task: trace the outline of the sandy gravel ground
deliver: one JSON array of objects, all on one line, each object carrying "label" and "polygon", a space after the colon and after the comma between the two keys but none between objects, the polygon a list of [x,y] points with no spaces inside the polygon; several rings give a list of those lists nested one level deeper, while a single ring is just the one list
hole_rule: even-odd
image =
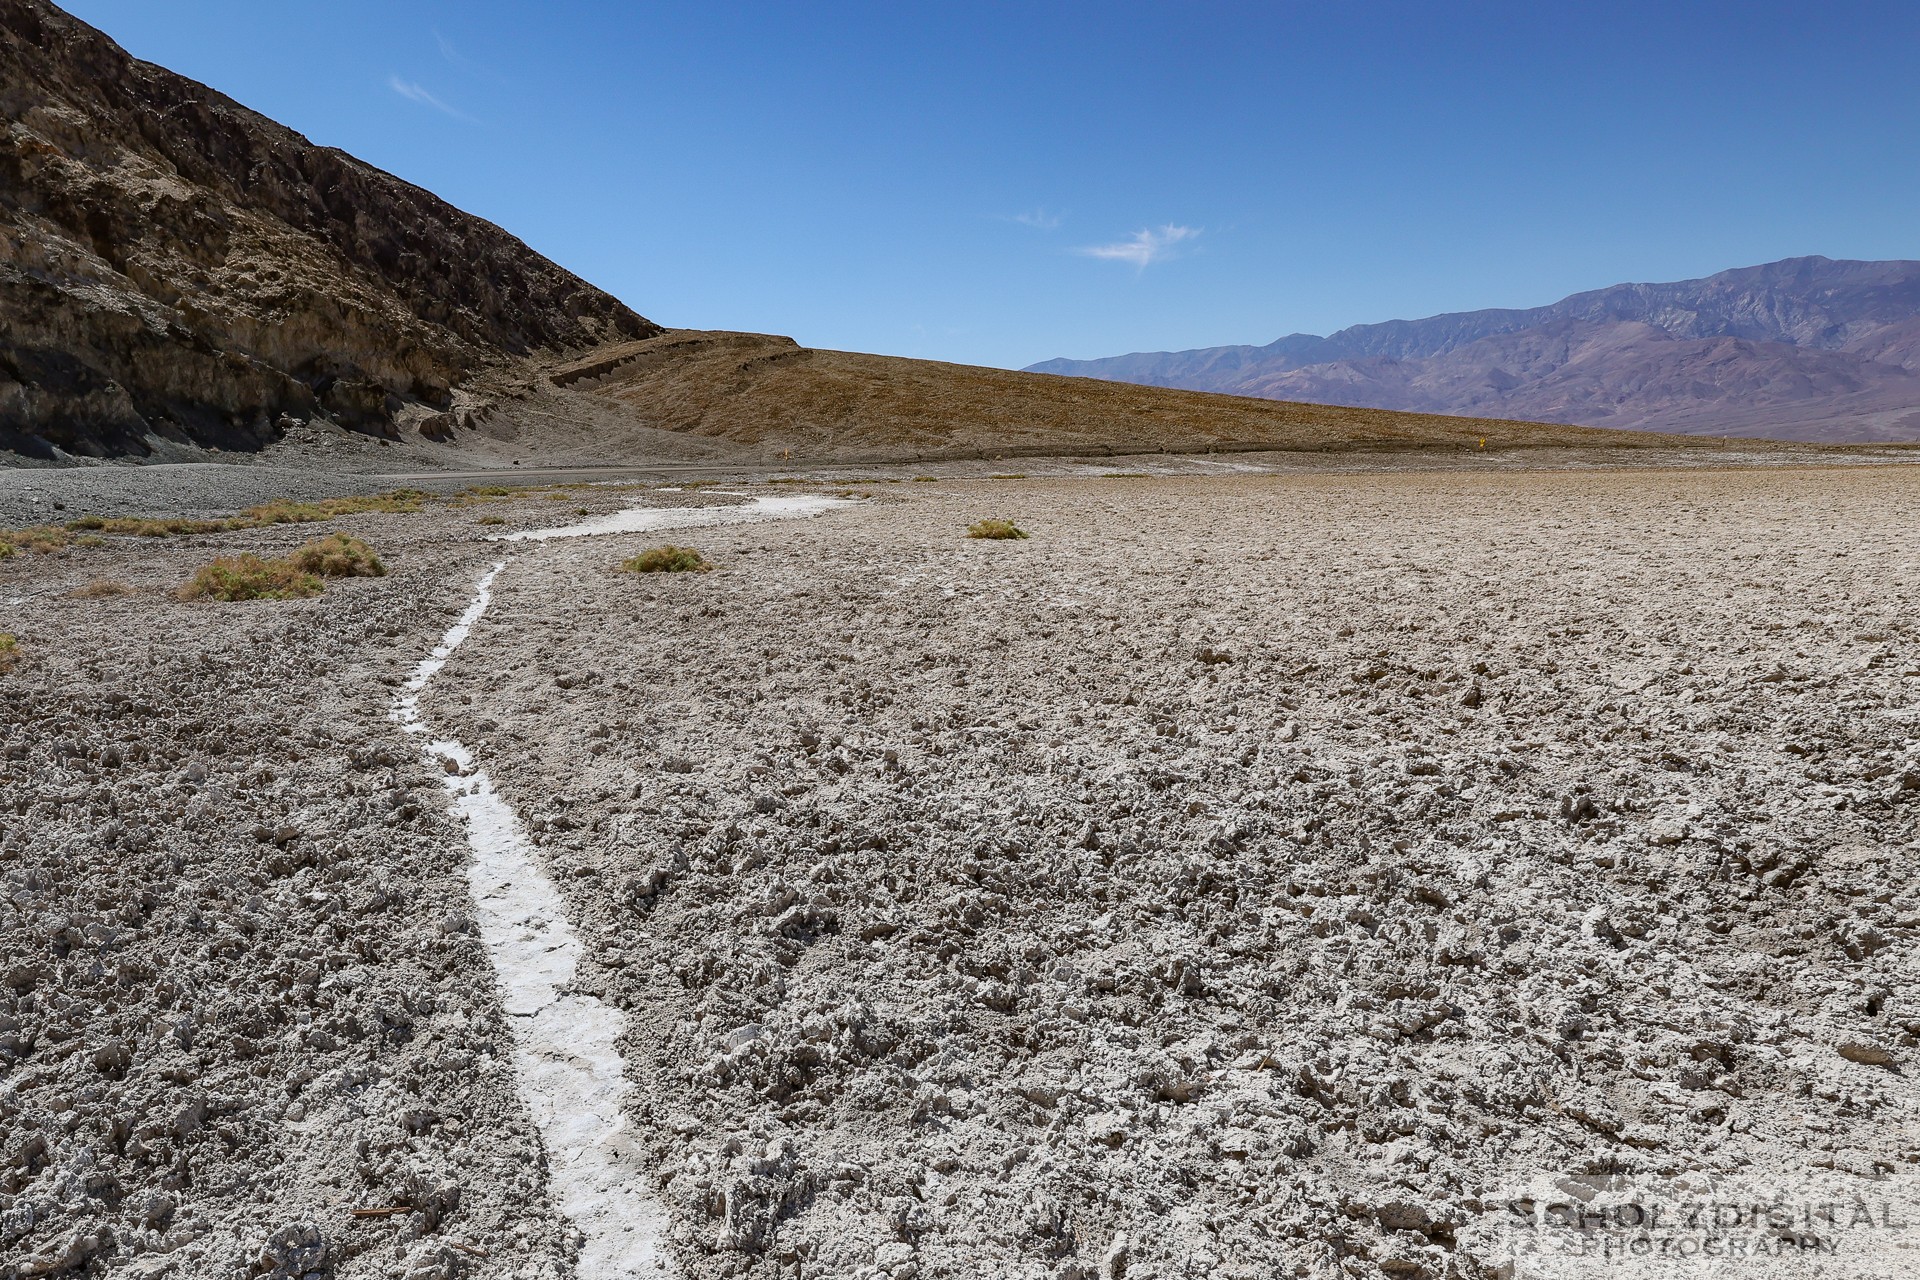
[{"label": "sandy gravel ground", "polygon": [[1910,447],[1754,447],[1739,441],[1714,449],[1578,449],[1547,447],[1470,451],[1446,448],[1401,452],[1359,450],[1163,453],[1085,458],[995,458],[984,453],[976,460],[807,466],[704,457],[683,447],[636,451],[618,466],[597,464],[597,454],[528,447],[524,466],[487,451],[467,452],[421,447],[389,449],[349,432],[328,432],[326,441],[300,436],[250,456],[184,451],[190,460],[60,467],[0,465],[0,525],[27,525],[67,519],[78,513],[105,515],[203,515],[282,498],[309,500],[351,494],[376,494],[407,486],[448,494],[476,484],[526,485],[596,481],[675,481],[806,476],[830,481],[900,480],[927,473],[945,479],[984,479],[1013,471],[1032,476],[1097,476],[1118,471],[1155,475],[1378,473],[1382,471],[1482,470],[1683,467],[1873,466],[1910,463],[1920,456]]},{"label": "sandy gravel ground", "polygon": [[[1920,1172],[1915,983],[1920,475],[1883,468],[1098,478],[870,484],[871,505],[799,523],[690,531],[718,572],[636,579],[611,566],[655,538],[582,539],[514,549],[488,615],[429,687],[422,711],[469,746],[537,837],[587,951],[579,988],[626,1011],[630,1108],[683,1275],[1146,1278],[1494,1275],[1480,1227],[1503,1187],[1545,1170],[1759,1170],[1853,1178]],[[303,602],[187,606],[164,592],[217,548],[292,546],[312,528],[115,545],[0,563],[0,592],[24,656],[0,684],[8,723],[0,767],[0,1258],[19,1275],[566,1277],[579,1240],[545,1202],[542,1152],[507,1071],[509,1028],[464,895],[464,843],[436,779],[385,716],[395,683],[458,614],[495,551],[469,507],[337,522],[374,540],[395,570]],[[510,528],[635,499],[606,493],[499,503]],[[1016,519],[1029,541],[968,541],[963,526],[986,515]],[[79,601],[63,593],[105,575],[137,594]]]}]

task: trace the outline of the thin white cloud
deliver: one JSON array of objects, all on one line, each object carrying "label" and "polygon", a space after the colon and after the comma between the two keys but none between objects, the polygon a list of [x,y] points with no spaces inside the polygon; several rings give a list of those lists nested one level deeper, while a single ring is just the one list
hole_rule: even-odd
[{"label": "thin white cloud", "polygon": [[498,83],[506,83],[505,77],[492,68],[477,61],[464,53],[438,29],[434,27],[431,31],[441,56],[449,64],[465,72],[478,75]]},{"label": "thin white cloud", "polygon": [[1175,246],[1199,236],[1200,228],[1168,223],[1156,228],[1144,228],[1127,239],[1106,244],[1082,247],[1076,251],[1080,254],[1098,259],[1125,262],[1141,268],[1174,256]]},{"label": "thin white cloud", "polygon": [[391,90],[407,100],[426,105],[457,119],[472,122],[472,117],[445,102],[417,83],[405,80],[396,74],[390,74],[388,83]]},{"label": "thin white cloud", "polygon": [[1064,222],[1064,215],[1042,207],[1010,215],[1008,220],[1029,227],[1045,231],[1051,231],[1059,228]]}]

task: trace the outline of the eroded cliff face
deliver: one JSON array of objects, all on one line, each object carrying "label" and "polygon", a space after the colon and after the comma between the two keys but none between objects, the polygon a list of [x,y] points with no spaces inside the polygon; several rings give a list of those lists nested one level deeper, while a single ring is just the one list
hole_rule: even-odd
[{"label": "eroded cliff face", "polygon": [[159,437],[225,448],[254,448],[274,437],[284,420],[320,417],[361,430],[389,433],[401,419],[459,407],[464,382],[525,355],[656,335],[660,328],[493,225],[337,150],[322,147],[193,81],[132,58],[102,34],[41,0],[0,1],[0,448],[31,454],[140,455]]}]

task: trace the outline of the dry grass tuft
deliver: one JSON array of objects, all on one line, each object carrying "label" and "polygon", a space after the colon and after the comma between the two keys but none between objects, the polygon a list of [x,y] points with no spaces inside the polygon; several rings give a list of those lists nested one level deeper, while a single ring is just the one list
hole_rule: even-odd
[{"label": "dry grass tuft", "polygon": [[976,522],[968,527],[967,536],[974,539],[1003,540],[1027,539],[1029,535],[1018,528],[1010,521],[998,519],[987,519]]},{"label": "dry grass tuft", "polygon": [[341,497],[308,502],[280,500],[250,507],[235,517],[212,519],[81,516],[61,527],[46,526],[0,533],[0,543],[43,551],[56,550],[69,544],[89,547],[105,545],[104,539],[93,537],[73,538],[71,534],[109,534],[155,538],[233,532],[284,524],[322,522],[343,516],[373,512],[392,513],[417,513],[429,495],[418,489],[399,489],[383,495]]},{"label": "dry grass tuft", "polygon": [[0,541],[12,548],[12,552],[0,554],[0,558],[18,551],[30,551],[45,554],[63,549],[73,540],[67,530],[55,525],[41,525],[0,532]]},{"label": "dry grass tuft", "polygon": [[180,599],[190,601],[203,600],[238,601],[258,599],[285,600],[309,597],[319,594],[324,586],[318,577],[300,570],[287,560],[270,560],[248,553],[237,556],[219,558],[201,567],[177,593]]},{"label": "dry grass tuft", "polygon": [[68,523],[65,529],[76,532],[89,531],[154,538],[224,532],[253,526],[238,519],[201,520],[181,518],[156,518],[84,516]]},{"label": "dry grass tuft", "polygon": [[326,578],[385,576],[386,569],[380,558],[366,542],[346,534],[335,533],[309,542],[296,549],[287,560],[298,571]]},{"label": "dry grass tuft", "polygon": [[476,523],[480,525],[503,525],[508,523],[508,520],[504,517],[496,515],[486,515],[478,519]]},{"label": "dry grass tuft", "polygon": [[109,579],[96,579],[67,594],[69,599],[98,599],[118,597],[134,594],[134,588],[124,583]]},{"label": "dry grass tuft", "polygon": [[10,633],[0,633],[0,675],[10,671],[21,656],[21,650],[17,637]]},{"label": "dry grass tuft", "polygon": [[668,572],[706,572],[714,567],[694,548],[666,545],[651,549],[623,562],[621,566],[623,571],[639,573]]}]

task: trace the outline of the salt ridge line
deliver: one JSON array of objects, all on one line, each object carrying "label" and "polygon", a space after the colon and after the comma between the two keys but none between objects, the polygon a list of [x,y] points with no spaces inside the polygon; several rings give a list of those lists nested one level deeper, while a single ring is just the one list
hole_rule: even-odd
[{"label": "salt ridge line", "polygon": [[[480,933],[499,978],[512,1031],[517,1090],[539,1129],[548,1153],[550,1193],[584,1237],[577,1273],[584,1280],[628,1280],[674,1273],[662,1245],[668,1219],[662,1206],[644,1190],[644,1164],[627,1131],[623,1102],[628,1086],[617,1044],[625,1023],[621,1012],[595,998],[568,991],[585,950],[567,920],[564,900],[547,876],[517,816],[463,743],[433,738],[424,749],[427,759],[442,763],[453,808],[465,822],[472,857],[466,869]],[[799,495],[757,498],[745,507],[634,508],[582,524],[517,532],[494,541],[529,541],[803,517],[854,504],[854,500]],[[418,705],[422,692],[487,611],[504,559],[488,568],[463,614],[408,678],[389,715],[408,734],[428,733]]]}]

